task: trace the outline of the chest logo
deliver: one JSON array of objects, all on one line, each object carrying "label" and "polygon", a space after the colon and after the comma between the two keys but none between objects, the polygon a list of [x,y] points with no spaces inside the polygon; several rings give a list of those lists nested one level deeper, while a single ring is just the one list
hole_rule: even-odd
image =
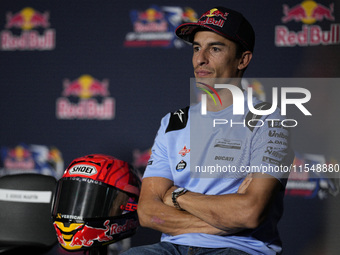
[{"label": "chest logo", "polygon": [[189,150],[185,145],[179,152],[179,154],[183,157],[188,153],[190,152],[190,148]]},{"label": "chest logo", "polygon": [[180,172],[184,170],[186,168],[187,164],[184,160],[181,160],[176,166],[176,171]]}]

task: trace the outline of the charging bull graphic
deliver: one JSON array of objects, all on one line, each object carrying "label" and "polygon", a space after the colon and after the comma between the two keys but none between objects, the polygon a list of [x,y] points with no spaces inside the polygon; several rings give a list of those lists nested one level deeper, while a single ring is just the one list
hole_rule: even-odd
[{"label": "charging bull graphic", "polygon": [[[108,220],[104,222],[105,229],[99,228],[94,228],[86,225],[79,231],[74,235],[73,240],[70,245],[73,246],[86,246],[88,247],[92,245],[94,240],[98,240],[99,242],[103,242],[112,240],[113,238],[110,236],[106,235],[106,233],[109,229],[109,220]],[[77,227],[80,228],[82,227]]]},{"label": "charging bull graphic", "polygon": [[105,228],[97,228],[85,225],[82,223],[72,223],[69,227],[65,227],[62,222],[54,222],[54,226],[56,230],[59,243],[66,249],[70,250],[74,250],[79,249],[83,247],[91,247],[95,240],[99,242],[105,242],[110,241],[114,238],[108,235],[107,231],[108,232],[110,228],[109,224],[111,220],[107,220],[103,223]]},{"label": "charging bull graphic", "polygon": [[117,222],[110,222],[110,220],[106,220],[103,224],[104,228],[98,228],[82,223],[77,223],[65,224],[60,221],[55,221],[53,224],[55,228],[57,235],[57,239],[61,246],[67,250],[77,250],[91,247],[95,241],[102,243],[102,245],[110,243],[120,239],[119,236],[123,238],[127,236],[126,234],[134,233],[134,231],[139,225],[137,218],[133,219],[125,219],[118,224]]}]

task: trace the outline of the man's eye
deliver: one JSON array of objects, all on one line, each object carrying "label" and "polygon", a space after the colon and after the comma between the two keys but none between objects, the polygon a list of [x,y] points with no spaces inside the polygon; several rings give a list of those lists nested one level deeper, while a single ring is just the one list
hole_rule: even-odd
[{"label": "man's eye", "polygon": [[212,47],[212,51],[217,52],[221,50],[217,47]]},{"label": "man's eye", "polygon": [[193,51],[195,52],[199,51],[199,47],[195,46],[197,47],[193,47]]}]

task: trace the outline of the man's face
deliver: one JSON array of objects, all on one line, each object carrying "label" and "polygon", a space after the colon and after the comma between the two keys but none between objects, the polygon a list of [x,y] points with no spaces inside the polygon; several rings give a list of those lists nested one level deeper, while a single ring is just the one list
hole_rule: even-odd
[{"label": "man's face", "polygon": [[194,69],[194,73],[196,78],[230,78],[239,77],[239,72],[238,67],[240,60],[236,58],[236,43],[221,36],[213,32],[207,31],[200,31],[195,34],[193,45],[193,55],[192,60]]}]

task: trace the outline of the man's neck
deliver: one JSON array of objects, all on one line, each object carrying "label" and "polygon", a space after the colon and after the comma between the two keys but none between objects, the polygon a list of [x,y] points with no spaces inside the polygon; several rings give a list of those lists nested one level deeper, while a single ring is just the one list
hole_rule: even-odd
[{"label": "man's neck", "polygon": [[[216,112],[220,111],[232,105],[233,103],[233,96],[230,90],[228,89],[219,89],[218,91],[217,89],[218,97],[217,95],[213,94],[214,99],[210,98],[212,97],[207,97],[207,111]],[[218,96],[219,96],[221,100],[221,102],[219,101]],[[234,85],[240,88],[241,86]]]}]

